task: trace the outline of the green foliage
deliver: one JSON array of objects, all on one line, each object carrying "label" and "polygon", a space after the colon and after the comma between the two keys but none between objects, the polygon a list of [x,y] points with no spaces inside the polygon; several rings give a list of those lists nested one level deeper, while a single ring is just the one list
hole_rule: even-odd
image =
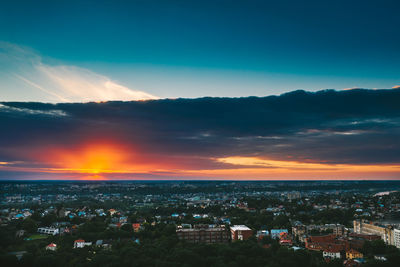
[{"label": "green foliage", "polygon": [[29,233],[35,233],[37,231],[38,225],[36,221],[30,218],[28,218],[24,220],[22,224],[22,229]]}]

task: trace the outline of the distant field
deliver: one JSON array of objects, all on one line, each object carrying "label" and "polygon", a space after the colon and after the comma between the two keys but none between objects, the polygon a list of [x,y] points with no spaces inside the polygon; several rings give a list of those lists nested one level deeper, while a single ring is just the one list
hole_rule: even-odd
[{"label": "distant field", "polygon": [[45,239],[49,236],[44,235],[36,234],[32,235],[29,237],[25,239],[27,240],[36,240],[41,239]]}]

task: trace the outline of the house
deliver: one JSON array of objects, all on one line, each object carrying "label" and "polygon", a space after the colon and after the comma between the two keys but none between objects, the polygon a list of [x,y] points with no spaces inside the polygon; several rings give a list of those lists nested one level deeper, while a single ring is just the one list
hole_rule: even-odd
[{"label": "house", "polygon": [[293,242],[292,242],[291,238],[288,233],[284,232],[283,231],[280,235],[280,242],[279,240],[280,245],[288,246],[292,246],[293,244]]},{"label": "house", "polygon": [[280,238],[281,233],[288,233],[288,230],[286,229],[271,229],[271,238],[276,239]]},{"label": "house", "polygon": [[336,259],[340,259],[341,257],[341,255],[340,250],[336,249],[325,249],[323,252],[323,257],[325,258]]},{"label": "house", "polygon": [[256,236],[258,240],[260,240],[269,235],[269,231],[267,230],[258,230]]},{"label": "house", "polygon": [[25,235],[25,230],[18,230],[17,232],[16,230],[16,235],[15,236],[17,237],[21,237]]},{"label": "house", "polygon": [[351,249],[346,251],[346,259],[356,259],[363,258],[363,254],[354,249]]},{"label": "house", "polygon": [[112,216],[118,212],[114,209],[109,209],[109,212],[111,216]]},{"label": "house", "polygon": [[341,250],[339,251],[344,250],[349,248],[348,242],[346,242],[342,240],[338,240],[336,236],[332,234],[331,235],[319,236],[311,236],[305,239],[305,245],[308,250],[323,251],[328,249]]},{"label": "house", "polygon": [[80,240],[75,240],[74,243],[74,248],[82,248],[86,245],[83,244],[85,244],[85,240],[84,240],[78,239]]},{"label": "house", "polygon": [[128,218],[126,216],[123,216],[119,217],[119,223],[127,223]]},{"label": "house", "polygon": [[37,229],[37,232],[41,234],[54,235],[60,234],[59,233],[59,229],[57,228],[45,227],[41,227]]},{"label": "house", "polygon": [[75,240],[74,243],[74,248],[82,248],[86,246],[91,246],[92,244],[92,242],[85,242],[85,240],[79,239],[77,240]]},{"label": "house", "polygon": [[140,223],[134,223],[133,222],[132,227],[134,231],[135,232],[136,232],[140,231],[142,227]]},{"label": "house", "polygon": [[57,245],[53,243],[50,243],[50,244],[46,246],[46,250],[56,251],[55,250],[57,249]]},{"label": "house", "polygon": [[105,249],[109,249],[111,248],[111,244],[109,242],[111,241],[97,240],[95,244],[97,247],[101,247]]},{"label": "house", "polygon": [[249,239],[252,235],[253,234],[252,230],[248,227],[244,225],[235,225],[230,227],[231,233],[231,237],[232,241],[241,240],[245,240]]}]

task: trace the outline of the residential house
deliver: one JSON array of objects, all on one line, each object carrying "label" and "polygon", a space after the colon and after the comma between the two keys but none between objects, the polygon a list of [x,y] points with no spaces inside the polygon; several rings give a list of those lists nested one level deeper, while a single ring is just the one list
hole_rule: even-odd
[{"label": "residential house", "polygon": [[91,246],[92,244],[92,242],[85,242],[85,240],[79,239],[77,240],[75,240],[74,243],[74,248],[82,248],[86,246]]},{"label": "residential house", "polygon": [[56,251],[57,247],[57,245],[53,243],[50,243],[50,244],[46,246],[46,250]]},{"label": "residential house", "polygon": [[351,249],[346,251],[346,259],[356,259],[363,258],[363,254],[360,252],[354,249]]},{"label": "residential house", "polygon": [[341,257],[341,255],[340,250],[336,249],[325,249],[323,252],[323,257],[325,258],[336,259],[340,259]]}]

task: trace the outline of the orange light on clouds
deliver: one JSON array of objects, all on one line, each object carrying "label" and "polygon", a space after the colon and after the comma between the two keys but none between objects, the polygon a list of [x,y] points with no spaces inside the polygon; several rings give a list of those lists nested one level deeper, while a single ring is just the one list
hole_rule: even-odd
[{"label": "orange light on clouds", "polygon": [[237,156],[217,158],[207,158],[220,164],[216,165],[211,165],[217,168],[208,168],[201,165],[193,164],[198,158],[191,159],[166,155],[147,154],[132,146],[114,142],[98,142],[93,142],[67,148],[44,148],[33,156],[37,164],[23,166],[24,161],[8,162],[0,162],[0,169],[8,171],[14,171],[55,174],[57,178],[69,177],[73,179],[90,180],[125,179],[137,179],[141,177],[155,177],[169,179],[181,178],[186,179],[220,179],[245,180],[252,179],[265,180],[328,179],[400,179],[400,165],[373,164],[367,165],[322,163],[318,162],[303,162],[291,160],[277,160],[254,157]]},{"label": "orange light on clouds", "polygon": [[125,149],[122,145],[111,143],[94,143],[92,144],[86,145],[73,149],[57,149],[50,152],[51,158],[46,158],[54,167],[48,169],[49,171],[58,172],[81,173],[83,178],[81,179],[94,180],[101,180],[105,179],[104,174],[117,173],[129,173],[146,170],[146,164],[140,163],[135,163],[135,155],[134,151]]},{"label": "orange light on clouds", "polygon": [[169,168],[161,162],[157,162],[150,160],[130,146],[122,144],[110,142],[92,142],[94,143],[82,145],[72,149],[50,149],[46,157],[45,161],[49,163],[52,167],[40,171],[59,173],[74,173],[83,174],[81,179],[88,180],[103,180],[115,174],[150,173],[154,171],[164,171]]},{"label": "orange light on clouds", "polygon": [[269,180],[280,179],[367,179],[375,179],[383,177],[387,179],[400,179],[400,165],[361,165],[347,164],[313,163],[292,161],[272,160],[253,157],[242,157],[238,156],[233,157],[217,158],[216,161],[231,165],[231,168],[225,168],[210,170],[191,170],[183,171],[186,175],[195,176],[201,176],[238,179],[265,179]]}]

